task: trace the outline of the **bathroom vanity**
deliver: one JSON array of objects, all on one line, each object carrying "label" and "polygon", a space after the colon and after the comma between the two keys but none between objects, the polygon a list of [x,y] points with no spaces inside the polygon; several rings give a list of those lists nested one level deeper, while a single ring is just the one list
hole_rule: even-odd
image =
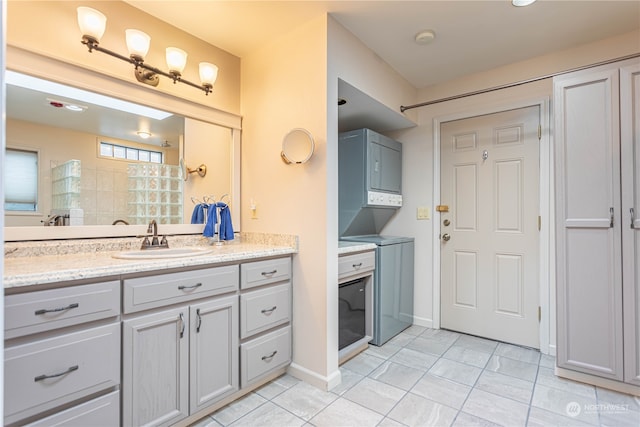
[{"label": "bathroom vanity", "polygon": [[[291,305],[292,283],[291,257],[296,251],[296,244],[264,244],[234,242],[216,247],[208,254],[184,258],[132,260],[114,258],[115,251],[104,251],[5,258],[5,425],[52,425],[73,420],[74,425],[187,425],[283,373],[291,360]],[[25,250],[18,245],[16,251]]]}]

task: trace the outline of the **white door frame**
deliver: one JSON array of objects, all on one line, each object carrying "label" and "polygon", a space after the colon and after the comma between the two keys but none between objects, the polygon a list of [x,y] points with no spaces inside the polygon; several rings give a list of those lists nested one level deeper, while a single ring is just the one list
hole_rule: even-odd
[{"label": "white door frame", "polygon": [[[497,113],[508,110],[533,106],[538,106],[540,110],[540,123],[542,127],[542,132],[539,144],[539,214],[542,218],[539,243],[539,304],[541,308],[541,316],[539,329],[540,345],[540,351],[545,354],[555,355],[555,343],[550,343],[550,328],[552,324],[552,300],[551,289],[555,289],[555,278],[551,273],[552,235],[553,213],[552,190],[552,159],[550,150],[551,145],[549,97],[538,97],[494,106],[481,107],[433,118],[433,197],[434,205],[440,205],[440,127],[441,123],[454,120],[464,119],[481,115]],[[434,206],[433,213],[433,307],[432,328],[440,328],[441,271],[440,240],[434,237],[440,235],[441,214],[436,211]]]}]

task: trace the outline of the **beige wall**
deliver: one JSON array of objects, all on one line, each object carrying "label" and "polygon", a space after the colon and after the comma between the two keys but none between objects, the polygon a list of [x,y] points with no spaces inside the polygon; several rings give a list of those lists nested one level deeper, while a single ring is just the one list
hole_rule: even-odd
[{"label": "beige wall", "polygon": [[[293,292],[293,367],[298,375],[322,387],[337,366],[337,348],[335,360],[329,360],[333,353],[327,350],[328,337],[336,324],[332,315],[328,316],[328,288],[337,279],[337,259],[327,259],[327,244],[336,244],[328,227],[327,149],[326,52],[326,17],[322,16],[299,26],[274,42],[249,54],[242,60],[242,104],[243,126],[242,149],[242,221],[243,231],[295,234],[299,236],[299,254],[293,258],[294,287]],[[280,157],[282,139],[292,128],[306,128],[313,136],[316,144],[315,153],[308,163],[300,165],[286,165]],[[251,200],[256,205],[255,218],[249,208]],[[337,307],[337,287],[334,294]]]},{"label": "beige wall", "polygon": [[89,6],[102,12],[107,18],[106,31],[100,43],[103,47],[127,56],[125,29],[135,28],[145,32],[151,37],[151,46],[145,62],[166,71],[165,48],[171,46],[182,48],[188,53],[187,65],[183,75],[185,79],[199,83],[198,62],[205,61],[218,65],[219,73],[213,92],[207,96],[201,91],[183,84],[173,84],[170,79],[162,77],[158,87],[149,89],[183,98],[228,112],[238,114],[240,109],[240,59],[222,50],[150,16],[120,1],[9,1],[7,9],[7,44],[51,57],[128,81],[136,81],[131,64],[98,52],[89,53],[87,48],[81,44],[81,35],[77,23],[76,7]]},{"label": "beige wall", "polygon": [[[186,118],[185,123],[184,139],[185,143],[183,158],[187,167],[194,170],[204,163],[207,169],[206,175],[202,177],[195,173],[190,174],[183,188],[184,196],[184,212],[183,216],[185,223],[189,222],[195,205],[191,199],[192,197],[200,201],[204,201],[205,196],[218,202],[224,194],[229,195],[223,200],[234,209],[230,200],[235,200],[232,193],[231,176],[232,153],[231,148],[231,130],[226,128]],[[236,230],[240,224],[234,224]]]}]

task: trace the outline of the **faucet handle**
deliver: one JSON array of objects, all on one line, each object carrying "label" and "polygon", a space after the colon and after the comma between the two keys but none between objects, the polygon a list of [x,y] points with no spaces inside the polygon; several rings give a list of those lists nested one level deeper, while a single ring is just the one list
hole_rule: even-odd
[{"label": "faucet handle", "polygon": [[161,240],[160,242],[160,246],[163,247],[167,248],[169,247],[168,242],[166,235],[163,235]]},{"label": "faucet handle", "polygon": [[146,249],[151,246],[151,244],[147,236],[145,236],[141,246],[141,249]]}]

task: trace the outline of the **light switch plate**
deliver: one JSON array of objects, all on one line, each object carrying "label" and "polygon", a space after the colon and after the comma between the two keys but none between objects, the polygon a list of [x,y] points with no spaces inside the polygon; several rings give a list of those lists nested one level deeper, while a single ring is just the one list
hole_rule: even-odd
[{"label": "light switch plate", "polygon": [[428,207],[418,207],[417,210],[417,219],[420,220],[426,220],[430,219],[430,208]]}]

